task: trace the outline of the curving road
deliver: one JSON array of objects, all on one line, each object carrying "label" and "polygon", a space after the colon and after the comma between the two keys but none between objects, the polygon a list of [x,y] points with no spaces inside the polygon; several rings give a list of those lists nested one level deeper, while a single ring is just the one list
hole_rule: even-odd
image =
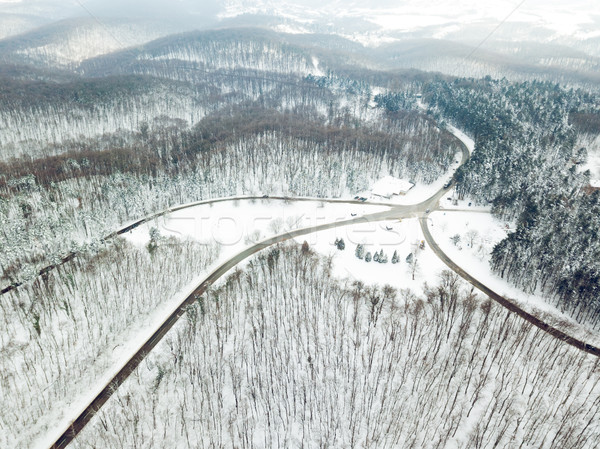
[{"label": "curving road", "polygon": [[427,217],[421,217],[419,220],[424,235],[427,242],[437,256],[451,269],[472,285],[481,291],[504,307],[518,315],[530,323],[562,341],[583,351],[600,358],[600,349],[568,335],[562,331],[546,323],[535,316],[525,311],[508,299],[495,292],[472,276],[455,263],[442,251],[433,238],[427,226]]},{"label": "curving road", "polygon": [[[101,239],[101,241],[107,241],[132,230],[145,223],[170,213],[201,205],[210,204],[214,204],[222,202],[244,200],[261,200],[266,199],[265,196],[234,196],[207,200],[203,200],[169,208],[153,214],[128,224],[112,232]],[[284,201],[325,201],[331,203],[356,204],[360,205],[365,204],[359,201],[338,199],[330,199],[307,197],[269,196],[268,199]],[[41,269],[37,272],[37,276],[42,276],[64,264],[72,260],[77,256],[78,252],[70,252],[56,263],[47,266]],[[18,288],[24,283],[17,281],[0,289],[0,296]],[[389,203],[373,202],[367,204],[376,205],[389,206]]]},{"label": "curving road", "polygon": [[[433,239],[427,227],[426,219],[429,211],[437,210],[439,201],[452,186],[437,191],[433,196],[418,204],[402,206],[385,203],[368,203],[389,206],[391,210],[355,217],[342,221],[294,230],[272,237],[247,248],[238,254],[226,261],[212,272],[184,299],[173,313],[169,315],[137,352],[131,356],[114,377],[96,394],[94,398],[77,417],[69,425],[50,448],[55,449],[66,447],[117,389],[121,385],[185,312],[188,307],[216,281],[237,264],[259,251],[292,238],[332,228],[364,222],[375,222],[383,220],[418,217],[425,237],[433,251],[450,268],[470,283],[503,306],[554,337],[581,350],[600,357],[600,349],[572,337],[529,314],[507,299],[496,293],[461,269],[442,251]],[[196,202],[168,209],[125,226],[104,238],[109,239],[126,232],[162,215],[198,205],[234,200],[263,199],[263,197],[235,197]],[[270,197],[270,199],[285,201],[321,201],[329,203],[365,204],[361,202],[335,199]],[[461,166],[470,158],[468,148],[463,144]],[[73,258],[76,254],[69,254],[59,265]],[[41,272],[46,272],[54,267],[47,267]]]},{"label": "curving road", "polygon": [[170,315],[166,319],[135,354],[131,357],[112,379],[111,379],[61,435],[50,448],[55,449],[66,447],[104,404],[116,390],[128,377],[185,312],[188,306],[192,305],[210,286],[232,268],[245,259],[266,248],[296,237],[337,227],[366,222],[374,222],[391,218],[407,218],[415,216],[415,213],[427,206],[428,202],[423,202],[418,205],[402,207],[403,211],[385,211],[336,222],[294,230],[272,237],[247,248],[225,262],[208,275],[206,279],[189,295],[182,301],[174,312]]}]

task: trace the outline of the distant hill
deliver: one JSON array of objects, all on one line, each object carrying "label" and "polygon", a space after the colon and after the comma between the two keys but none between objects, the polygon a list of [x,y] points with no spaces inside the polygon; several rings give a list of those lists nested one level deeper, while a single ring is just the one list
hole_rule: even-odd
[{"label": "distant hill", "polygon": [[77,18],[58,21],[0,41],[0,59],[5,62],[21,64],[30,64],[41,67],[73,68],[83,61],[90,58],[144,43],[180,30],[173,25],[165,23],[121,19],[105,20],[99,22],[91,18]]},{"label": "distant hill", "polygon": [[44,25],[50,22],[50,21],[41,17],[31,15],[7,13],[0,13],[0,39],[4,39],[16,35],[28,32],[36,28]]},{"label": "distant hill", "polygon": [[464,43],[438,39],[411,39],[384,45],[372,50],[371,54],[389,68],[410,68],[445,73],[450,75],[480,78],[488,75],[494,78],[506,78],[515,80],[538,79],[566,83],[575,83],[592,84],[600,82],[600,59],[569,47],[531,42],[521,44],[509,43],[498,43],[478,48]]},{"label": "distant hill", "polygon": [[[319,35],[293,35],[275,32],[259,28],[233,28],[204,31],[196,31],[165,37],[136,47],[84,61],[80,67],[80,72],[87,76],[100,76],[119,73],[134,73],[155,74],[166,69],[177,70],[196,70],[205,71],[246,69],[267,72],[303,75],[312,74],[323,75],[331,64],[352,64],[358,66],[369,66],[375,63],[362,54],[363,48],[359,45],[335,36]],[[327,59],[326,64],[322,64],[322,59]]]}]

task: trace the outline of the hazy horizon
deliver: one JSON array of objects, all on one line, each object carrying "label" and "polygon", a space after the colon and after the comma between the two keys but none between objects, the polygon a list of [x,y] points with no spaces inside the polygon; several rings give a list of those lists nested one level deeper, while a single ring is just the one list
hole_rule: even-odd
[{"label": "hazy horizon", "polygon": [[368,6],[355,0],[342,0],[326,2],[311,0],[292,1],[202,0],[124,0],[0,0],[0,13],[8,13],[41,16],[53,20],[84,16],[111,17],[164,20],[178,19],[187,21],[200,18],[219,17],[232,17],[243,14],[277,15],[291,19],[314,20],[323,20],[325,16],[332,19],[362,16],[367,21],[388,29],[403,29],[407,24],[414,27],[435,25],[441,26],[447,23],[472,23],[484,20],[504,21],[510,14],[508,22],[542,25],[570,34],[592,27],[599,31],[595,26],[600,20],[600,3],[587,0],[576,0],[566,4],[557,0],[544,1],[538,0],[528,0],[524,1],[506,0],[484,3],[473,0],[437,0],[425,3],[420,0],[397,1],[381,0],[370,2]]}]

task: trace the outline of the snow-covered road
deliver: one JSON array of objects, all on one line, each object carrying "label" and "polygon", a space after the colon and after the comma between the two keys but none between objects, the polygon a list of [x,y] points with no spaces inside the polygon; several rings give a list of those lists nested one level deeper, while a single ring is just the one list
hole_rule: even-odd
[{"label": "snow-covered road", "polygon": [[[461,276],[500,304],[556,338],[579,349],[600,357],[600,349],[575,338],[528,313],[512,302],[496,293],[460,268],[437,245],[427,227],[427,218],[430,212],[439,209],[438,202],[452,186],[440,189],[432,196],[416,204],[402,205],[386,203],[365,203],[358,201],[337,199],[270,197],[268,201],[295,202],[317,202],[332,205],[348,205],[354,208],[362,207],[375,208],[372,212],[361,211],[354,216],[336,219],[329,222],[296,229],[291,229],[245,247],[240,251],[220,261],[208,275],[197,284],[191,286],[167,318],[149,333],[149,337],[136,346],[134,352],[126,358],[123,365],[113,367],[109,381],[90,391],[88,399],[79,403],[86,405],[82,409],[76,410],[56,427],[57,431],[38,442],[39,447],[64,448],[90,420],[118,387],[141,362],[149,351],[154,347],[185,312],[187,306],[206,291],[210,286],[231,269],[252,255],[271,246],[290,239],[331,229],[353,226],[362,223],[370,223],[411,218],[419,218],[424,235],[429,245],[440,259]],[[156,219],[198,206],[245,200],[259,201],[268,199],[264,197],[237,197],[210,200],[174,207],[126,225],[108,236],[110,238],[124,234]],[[455,129],[454,133],[463,143],[461,166],[467,161],[474,146],[473,141]],[[239,208],[238,215],[244,214],[243,208]]]}]

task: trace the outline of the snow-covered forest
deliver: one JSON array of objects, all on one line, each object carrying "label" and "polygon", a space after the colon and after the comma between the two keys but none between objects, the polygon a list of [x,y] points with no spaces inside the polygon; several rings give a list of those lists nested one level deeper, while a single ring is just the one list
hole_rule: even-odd
[{"label": "snow-covered forest", "polygon": [[459,193],[481,203],[492,202],[495,215],[507,219],[517,219],[518,228],[494,248],[492,263],[497,272],[529,292],[539,288],[580,319],[600,325],[600,264],[600,242],[597,237],[600,233],[600,193],[590,185],[590,172],[579,170],[587,161],[588,149],[575,143],[593,142],[598,135],[597,121],[600,105],[597,95],[581,90],[566,89],[546,82],[509,83],[488,78],[483,80],[458,80],[451,83],[442,82],[429,85],[426,97],[434,112],[472,133],[476,142],[476,149],[471,159],[456,175]]},{"label": "snow-covered forest", "polygon": [[102,381],[122,350],[132,339],[135,343],[136,334],[170,298],[214,261],[219,251],[217,246],[173,239],[156,239],[156,248],[136,247],[120,239],[108,244],[90,249],[71,262],[2,297],[0,304],[2,328],[0,339],[0,403],[3,411],[0,418],[0,447],[28,447],[39,434],[52,429],[59,417],[73,407],[73,400],[89,391],[90,386]]},{"label": "snow-covered forest", "polygon": [[[346,221],[385,200],[387,213],[381,231],[396,236],[411,219],[416,230],[409,255],[385,250],[386,269],[411,272],[414,290],[340,279],[322,248],[334,246],[350,253],[364,246],[279,244],[264,250],[233,269],[195,302],[72,443],[76,448],[151,447],[286,447],[591,448],[600,446],[598,358],[569,346],[484,297],[448,270],[416,292],[415,273],[430,270],[427,261],[443,262],[421,238],[435,215],[455,220],[439,203],[496,219],[500,235],[494,242],[466,223],[454,237],[471,250],[479,239],[481,261],[518,292],[535,293],[591,332],[600,328],[600,100],[596,83],[597,60],[570,50],[524,62],[523,57],[546,45],[484,51],[464,60],[465,44],[405,41],[369,48],[335,35],[283,33],[242,26],[171,34],[173,24],[111,19],[104,26],[96,20],[59,21],[37,28],[32,18],[14,16],[34,30],[0,40],[0,288],[11,286],[0,298],[0,447],[30,447],[73,413],[85,396],[108,380],[113,370],[174,307],[192,283],[196,288],[226,251],[218,244],[161,235],[157,222],[148,222],[148,243],[117,237],[113,231],[173,206],[220,197],[253,195],[267,206],[276,194],[287,204],[296,196],[345,199],[336,205]],[[385,178],[414,188],[394,202],[371,186]],[[283,230],[282,221],[271,223],[269,236]],[[259,209],[254,199],[239,214]],[[366,276],[383,265],[371,262]],[[438,195],[426,205],[424,193]]]},{"label": "snow-covered forest", "polygon": [[64,154],[27,161],[23,159],[0,164],[5,175],[0,184],[3,195],[0,212],[4,225],[0,237],[2,278],[5,284],[31,278],[40,269],[71,251],[102,238],[123,223],[151,214],[172,205],[221,196],[268,193],[326,197],[338,197],[363,190],[379,177],[393,174],[429,184],[446,170],[458,148],[457,140],[450,134],[439,129],[434,121],[415,112],[397,112],[378,121],[359,121],[349,108],[333,109],[327,117],[308,106],[283,113],[255,104],[244,107],[233,107],[208,115],[191,129],[180,121],[168,120],[123,136],[115,135],[61,146]]},{"label": "snow-covered forest", "polygon": [[454,273],[444,272],[436,285],[428,286],[425,298],[384,286],[342,283],[331,277],[329,263],[300,245],[276,247],[252,260],[244,269],[237,270],[189,309],[185,319],[123,386],[73,444],[76,448],[145,447],[391,447],[464,448],[523,447],[556,448],[593,447],[600,444],[597,421],[600,388],[597,358],[584,355],[510,314],[489,300],[472,293]]}]

